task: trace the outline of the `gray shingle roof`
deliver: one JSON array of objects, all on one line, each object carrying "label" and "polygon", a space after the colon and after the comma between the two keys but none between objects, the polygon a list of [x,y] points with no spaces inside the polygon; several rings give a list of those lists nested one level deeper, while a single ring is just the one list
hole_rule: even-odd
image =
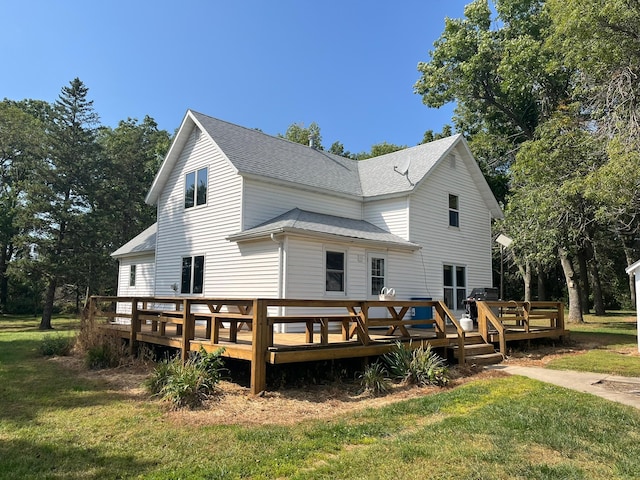
[{"label": "gray shingle roof", "polygon": [[240,174],[251,174],[317,188],[359,196],[362,195],[359,178],[357,162],[281,138],[270,136],[259,131],[236,125],[195,112],[191,112],[203,128],[219,146]]},{"label": "gray shingle roof", "polygon": [[119,248],[110,255],[114,257],[122,257],[136,254],[149,253],[155,252],[157,231],[157,223],[155,223],[149,227],[124,245]]},{"label": "gray shingle roof", "polygon": [[[410,191],[458,139],[458,135],[374,158],[359,161],[345,158],[243,127],[213,118],[197,112],[191,112],[203,128],[218,145],[241,174],[252,174],[350,195],[366,197]],[[410,164],[408,178],[393,168]]]},{"label": "gray shingle roof", "polygon": [[493,218],[502,218],[502,212],[462,136],[457,135],[367,160],[358,161],[345,158],[265,134],[259,131],[240,126],[189,110],[171,147],[153,183],[146,200],[149,204],[155,204],[192,130],[194,124],[199,125],[208,137],[217,144],[240,175],[253,176],[335,194],[356,197],[361,199],[387,195],[410,193],[454,148],[460,152]]},{"label": "gray shingle roof", "polygon": [[347,239],[372,242],[410,249],[419,249],[419,245],[408,241],[366,221],[352,219],[302,210],[295,208],[284,213],[253,228],[228,236],[229,241],[239,241],[260,238],[273,234],[286,233],[294,233],[315,236],[320,235],[338,237],[342,240]]},{"label": "gray shingle roof", "polygon": [[[428,173],[456,142],[461,136],[455,135],[432,142],[358,162],[361,186],[363,196],[367,197],[411,191]],[[407,175],[402,175],[406,168]]]}]

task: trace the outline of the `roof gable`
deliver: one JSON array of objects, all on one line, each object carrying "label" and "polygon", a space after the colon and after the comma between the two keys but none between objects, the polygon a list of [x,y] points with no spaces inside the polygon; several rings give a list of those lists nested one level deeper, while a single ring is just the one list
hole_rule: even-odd
[{"label": "roof gable", "polygon": [[365,199],[388,195],[409,194],[425,179],[437,164],[459,145],[464,153],[463,158],[492,216],[498,218],[502,217],[502,212],[461,134],[456,135],[370,159],[359,161],[345,158],[258,131],[240,126],[189,110],[186,114],[172,145],[154,181],[146,200],[149,204],[155,204],[194,126],[198,126],[207,138],[217,146],[239,175],[259,177],[264,180],[289,184],[299,187]]}]

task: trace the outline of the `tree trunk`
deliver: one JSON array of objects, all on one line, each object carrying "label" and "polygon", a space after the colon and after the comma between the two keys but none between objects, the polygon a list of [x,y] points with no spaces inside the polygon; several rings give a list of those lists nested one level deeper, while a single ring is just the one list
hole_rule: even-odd
[{"label": "tree trunk", "polygon": [[605,316],[604,298],[603,300],[602,288],[599,273],[599,268],[597,260],[595,254],[590,264],[590,270],[593,286],[594,310],[596,316]]},{"label": "tree trunk", "polygon": [[541,301],[546,301],[546,286],[545,282],[546,278],[545,272],[540,269],[540,266],[538,269],[537,276],[538,296],[538,300]]},{"label": "tree trunk", "polygon": [[[625,255],[627,267],[631,266],[636,261],[633,256],[633,250],[628,246],[624,236],[622,234],[620,237],[622,240],[623,248]],[[633,274],[629,274],[628,277],[629,290],[630,294],[631,304],[635,309],[636,301],[635,280]]]},{"label": "tree trunk", "polygon": [[580,249],[577,254],[577,258],[580,282],[579,287],[579,291],[581,295],[581,306],[583,314],[590,314],[590,303],[589,299],[590,295],[590,289],[587,255],[585,249]]},{"label": "tree trunk", "polygon": [[524,286],[524,301],[530,301],[531,297],[531,270],[530,263],[527,261],[524,266],[518,264],[518,269],[521,276],[523,280]]},{"label": "tree trunk", "polygon": [[54,278],[50,278],[47,288],[44,301],[43,312],[39,329],[42,330],[49,330],[53,328],[51,322],[52,318],[54,301],[55,297],[55,293],[57,286],[57,280]]},{"label": "tree trunk", "polygon": [[580,300],[580,294],[577,281],[576,280],[577,275],[567,252],[564,248],[560,247],[559,246],[558,251],[560,258],[561,264],[565,277],[567,287],[569,304],[568,313],[568,322],[573,322],[582,323],[584,322]]},{"label": "tree trunk", "polygon": [[8,296],[8,279],[6,274],[8,265],[8,259],[7,246],[3,245],[0,251],[0,313],[4,313],[6,311],[6,307]]}]

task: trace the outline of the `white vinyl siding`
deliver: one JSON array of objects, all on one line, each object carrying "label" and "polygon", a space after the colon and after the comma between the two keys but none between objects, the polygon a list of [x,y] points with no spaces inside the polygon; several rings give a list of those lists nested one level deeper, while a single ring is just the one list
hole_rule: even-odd
[{"label": "white vinyl siding", "polygon": [[[450,165],[451,157],[446,159],[428,176],[428,181],[423,183],[412,196],[410,200],[410,240],[423,245],[422,252],[426,277],[422,272],[418,261],[413,269],[407,270],[407,274],[415,282],[424,284],[426,278],[428,296],[441,300],[444,294],[442,272],[443,265],[465,265],[466,272],[467,289],[492,286],[491,245],[491,216],[477,188],[467,170],[467,161],[474,161],[459,147],[455,170]],[[450,228],[449,223],[449,195],[457,195],[459,204],[459,228]]]},{"label": "white vinyl siding", "polygon": [[362,203],[358,200],[332,196],[330,192],[322,193],[297,189],[280,185],[260,182],[254,179],[247,179],[244,184],[243,195],[243,219],[244,229],[251,228],[295,208],[315,212],[362,220]]},{"label": "white vinyl siding", "polygon": [[408,221],[409,209],[409,205],[406,195],[398,198],[379,200],[364,203],[364,214],[363,219],[402,238],[409,239]]},{"label": "white vinyl siding", "polygon": [[[148,296],[153,295],[153,284],[155,267],[154,256],[151,252],[150,254],[125,257],[119,259],[118,292],[118,296]],[[135,266],[135,285],[131,285],[131,269]]]},{"label": "white vinyl siding", "polygon": [[[158,200],[158,221],[156,283],[155,295],[173,295],[172,284],[181,285],[182,258],[197,255],[206,255],[206,262],[203,295],[216,296],[220,285],[225,285],[224,274],[218,270],[220,263],[216,257],[229,258],[237,251],[237,246],[225,240],[227,235],[238,230],[240,225],[241,179],[235,173],[222,153],[211,142],[202,140],[196,143],[192,132]],[[187,172],[195,172],[205,168],[210,172],[215,172],[215,186],[209,185],[206,204],[195,208],[183,209],[184,180]]]}]

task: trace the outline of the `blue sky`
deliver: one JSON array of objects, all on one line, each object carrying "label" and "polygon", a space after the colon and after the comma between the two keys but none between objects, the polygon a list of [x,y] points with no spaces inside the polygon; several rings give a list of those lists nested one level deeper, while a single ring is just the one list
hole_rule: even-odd
[{"label": "blue sky", "polygon": [[443,125],[450,122],[452,107],[428,109],[412,89],[419,76],[416,64],[427,59],[434,42],[444,30],[444,17],[461,18],[467,0],[402,0],[394,1],[326,0],[317,2],[285,0],[209,0],[156,1],[0,0],[0,47],[3,69],[0,79],[0,97],[18,100],[29,98],[53,102],[67,82],[78,76],[89,88],[89,96],[104,125],[116,126],[119,120],[152,116],[161,128],[173,132],[189,109],[271,134],[284,133],[290,124],[318,122],[326,148],[339,139],[350,152],[368,151],[373,144],[385,142],[411,146],[420,142],[425,129],[440,131]]}]

